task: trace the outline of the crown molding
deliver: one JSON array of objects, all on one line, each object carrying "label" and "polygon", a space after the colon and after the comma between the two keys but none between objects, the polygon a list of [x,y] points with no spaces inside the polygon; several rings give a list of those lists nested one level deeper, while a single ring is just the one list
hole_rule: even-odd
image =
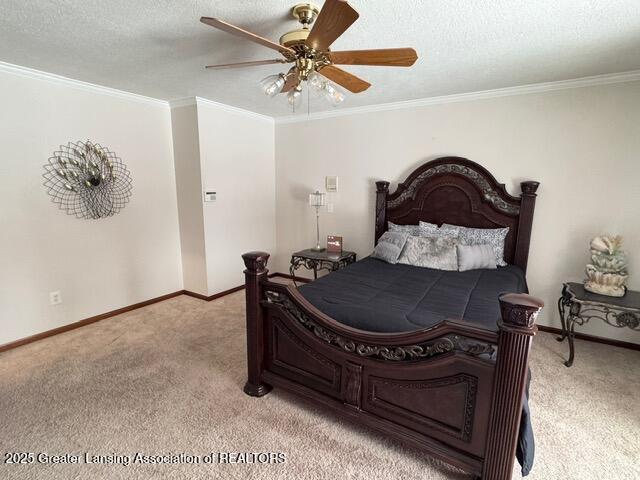
[{"label": "crown molding", "polygon": [[274,122],[274,117],[258,113],[248,110],[226,104],[221,103],[201,97],[195,97],[196,103],[199,105],[204,105],[209,106],[223,110],[228,112],[237,114],[272,123]]},{"label": "crown molding", "polygon": [[183,98],[170,100],[168,102],[171,109],[176,108],[178,108],[188,106],[192,106],[196,105],[196,97],[187,97]]},{"label": "crown molding", "polygon": [[30,68],[12,64],[0,61],[0,72],[11,74],[37,80],[45,81],[59,85],[63,85],[91,92],[118,98],[135,101],[141,103],[168,108],[169,105],[167,101],[145,96],[94,84]]},{"label": "crown molding", "polygon": [[273,117],[261,114],[248,110],[221,103],[201,97],[188,97],[169,101],[170,109],[196,105],[203,105],[212,107],[232,113],[272,123],[275,121]]},{"label": "crown molding", "polygon": [[228,112],[237,114],[272,123],[274,123],[274,117],[258,113],[248,110],[221,103],[200,97],[195,97],[196,101],[198,105],[204,105],[209,106],[223,110]]},{"label": "crown molding", "polygon": [[426,106],[512,96],[515,96],[594,86],[640,81],[640,70],[621,73],[608,74],[558,81],[533,84],[474,92],[433,97],[381,104],[324,111],[308,114],[302,112],[296,115],[290,115],[274,118],[277,124],[295,123],[359,114],[384,111],[406,109]]}]

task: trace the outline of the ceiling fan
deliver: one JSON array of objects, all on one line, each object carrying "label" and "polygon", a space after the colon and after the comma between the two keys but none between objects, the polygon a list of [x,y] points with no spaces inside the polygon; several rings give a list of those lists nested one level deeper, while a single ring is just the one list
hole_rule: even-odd
[{"label": "ceiling fan", "polygon": [[273,97],[280,93],[285,93],[290,104],[295,108],[299,105],[302,99],[302,83],[307,82],[311,89],[325,97],[329,102],[337,105],[344,100],[344,95],[336,84],[353,93],[363,92],[372,85],[335,65],[412,66],[418,57],[413,48],[398,48],[371,50],[331,51],[330,46],[340,36],[358,19],[359,15],[345,0],[326,0],[322,9],[311,3],[299,3],[292,8],[292,15],[302,24],[302,28],[285,33],[277,43],[235,26],[216,18],[202,17],[199,21],[213,27],[281,52],[283,58],[207,66],[208,69],[221,69],[290,63],[294,64],[287,72],[269,76],[261,81],[261,86],[266,96]]}]

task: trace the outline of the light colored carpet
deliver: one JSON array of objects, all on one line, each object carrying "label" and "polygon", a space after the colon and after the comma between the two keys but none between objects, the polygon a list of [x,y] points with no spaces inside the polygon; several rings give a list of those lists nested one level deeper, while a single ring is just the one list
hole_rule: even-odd
[{"label": "light colored carpet", "polygon": [[[285,452],[286,463],[271,465],[110,465],[0,465],[0,479],[53,479],[98,478],[121,479],[163,478],[174,479],[219,478],[250,479],[468,479],[466,475],[370,431],[336,419],[329,413],[277,391],[257,400],[241,392],[245,379],[244,294],[240,292],[210,303],[182,296],[0,354],[0,453],[21,452],[124,454],[186,453],[201,456],[211,452]],[[568,370],[561,362],[568,346],[557,343],[551,334],[540,333],[533,342],[531,406],[537,445],[537,459],[529,479],[640,479],[639,447],[640,443],[640,353],[578,340],[576,365]]]}]

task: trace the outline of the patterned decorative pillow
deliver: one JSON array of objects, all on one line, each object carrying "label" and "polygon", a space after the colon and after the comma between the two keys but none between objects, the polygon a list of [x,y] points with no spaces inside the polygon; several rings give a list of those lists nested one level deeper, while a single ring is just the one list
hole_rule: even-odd
[{"label": "patterned decorative pillow", "polygon": [[444,230],[436,225],[431,223],[421,221],[419,222],[420,232],[420,236],[440,236],[456,238],[458,237],[458,232],[451,230]]},{"label": "patterned decorative pillow", "polygon": [[409,236],[398,261],[398,263],[421,267],[452,271],[458,270],[457,254],[456,247],[456,241],[454,237],[431,236]]},{"label": "patterned decorative pillow", "polygon": [[420,221],[419,224],[419,234],[422,235],[437,235],[439,232],[439,228],[437,224],[435,224],[427,222]]},{"label": "patterned decorative pillow", "polygon": [[492,246],[487,244],[469,245],[463,245],[457,244],[458,268],[459,272],[477,269],[496,269],[496,259]]},{"label": "patterned decorative pillow", "polygon": [[506,237],[509,231],[509,227],[492,229],[471,228],[447,224],[443,224],[440,229],[443,231],[453,232],[457,233],[458,237],[459,243],[465,245],[472,245],[487,244],[492,246],[496,259],[496,264],[500,266],[504,266],[508,264],[504,261],[504,246]]},{"label": "patterned decorative pillow", "polygon": [[388,221],[388,231],[396,233],[404,233],[408,235],[420,235],[420,225],[399,225]]},{"label": "patterned decorative pillow", "polygon": [[408,237],[406,233],[386,231],[380,238],[371,256],[379,259],[391,264],[396,264],[404,247]]}]

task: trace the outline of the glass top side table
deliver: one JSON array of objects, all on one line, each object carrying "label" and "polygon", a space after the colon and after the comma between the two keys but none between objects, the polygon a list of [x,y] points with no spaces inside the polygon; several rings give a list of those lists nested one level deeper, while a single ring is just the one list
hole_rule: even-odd
[{"label": "glass top side table", "polygon": [[329,253],[326,251],[315,251],[311,249],[306,249],[292,254],[290,268],[290,276],[295,277],[295,271],[302,266],[314,272],[314,279],[317,279],[317,272],[320,270],[334,271],[344,267],[356,261],[356,253],[351,251],[343,251],[339,254]]},{"label": "glass top side table", "polygon": [[569,282],[563,285],[562,294],[558,301],[558,306],[562,327],[562,335],[556,339],[561,342],[568,337],[569,349],[569,359],[563,363],[569,368],[574,362],[574,330],[576,324],[581,326],[593,319],[601,320],[610,325],[617,328],[629,328],[635,331],[640,331],[640,292],[628,290],[623,297],[614,297],[596,294],[586,291],[581,283]]}]

